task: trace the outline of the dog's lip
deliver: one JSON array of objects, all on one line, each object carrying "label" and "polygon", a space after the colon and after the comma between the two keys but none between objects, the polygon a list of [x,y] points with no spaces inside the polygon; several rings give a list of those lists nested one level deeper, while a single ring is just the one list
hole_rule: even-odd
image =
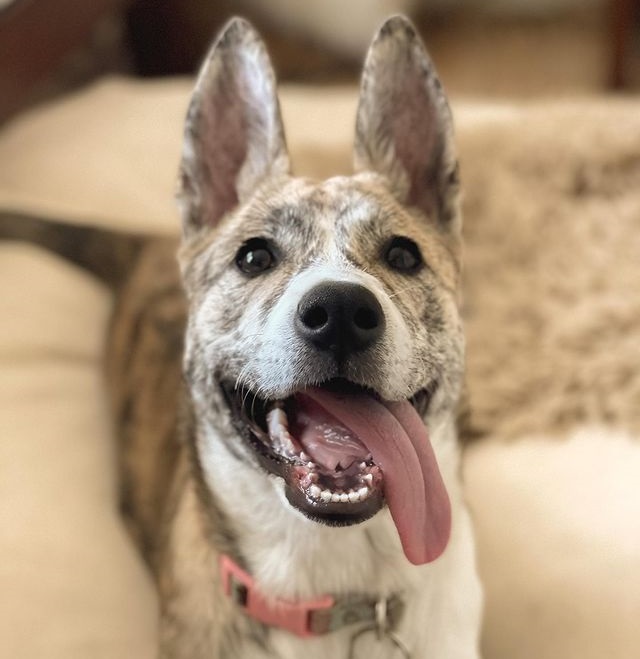
[{"label": "dog's lip", "polygon": [[[311,496],[310,469],[304,452],[285,455],[278,453],[270,443],[267,427],[266,413],[276,400],[283,406],[294,398],[295,394],[284,399],[265,400],[244,389],[238,389],[232,381],[222,379],[219,384],[232,414],[232,419],[239,434],[252,450],[260,466],[269,473],[284,478],[286,496],[291,505],[309,518],[322,523],[339,526],[360,523],[375,515],[384,506],[383,485],[383,474],[372,461],[365,463],[368,491],[361,501],[353,498],[347,501],[343,495],[341,501],[327,500],[327,490],[323,492],[322,501],[318,496],[318,489],[315,497]],[[373,389],[342,379],[332,379],[319,386],[328,390],[345,395],[365,393],[380,400],[381,396]],[[416,392],[409,400],[423,417],[436,387],[434,383]],[[298,390],[304,392],[306,386]]]}]

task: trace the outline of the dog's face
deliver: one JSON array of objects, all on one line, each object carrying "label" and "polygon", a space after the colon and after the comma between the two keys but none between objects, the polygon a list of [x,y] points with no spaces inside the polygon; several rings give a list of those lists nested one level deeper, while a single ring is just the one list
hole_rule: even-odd
[{"label": "dog's face", "polygon": [[[421,417],[430,425],[453,412],[461,380],[463,342],[457,306],[459,255],[458,182],[448,108],[435,72],[410,23],[398,17],[388,20],[374,41],[365,64],[356,133],[356,175],[317,182],[291,177],[271,67],[263,45],[250,26],[237,18],[227,26],[203,66],[188,114],[181,173],[184,232],[181,262],[190,308],[184,369],[199,417],[219,434],[240,468],[271,473],[275,488],[284,485],[287,502],[313,520],[348,526],[371,517],[388,502],[408,557],[416,563],[434,559],[446,545],[450,524],[448,502]],[[422,529],[406,516],[430,517]]]}]

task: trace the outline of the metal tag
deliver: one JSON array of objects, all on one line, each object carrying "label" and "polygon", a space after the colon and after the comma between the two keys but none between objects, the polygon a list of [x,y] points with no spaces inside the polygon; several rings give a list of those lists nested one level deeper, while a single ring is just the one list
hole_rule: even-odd
[{"label": "metal tag", "polygon": [[352,636],[350,641],[348,659],[357,659],[356,651],[359,640],[369,633],[375,634],[379,643],[386,643],[392,647],[391,654],[384,655],[390,659],[399,653],[400,659],[412,659],[411,654],[405,644],[395,632],[389,618],[388,603],[387,599],[381,599],[376,603],[375,610],[376,623],[371,626],[366,626],[355,632]]}]

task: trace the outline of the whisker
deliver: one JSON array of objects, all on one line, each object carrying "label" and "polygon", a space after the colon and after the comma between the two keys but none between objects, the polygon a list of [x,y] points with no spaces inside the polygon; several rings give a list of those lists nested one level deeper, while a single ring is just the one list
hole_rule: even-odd
[{"label": "whisker", "polygon": [[389,298],[393,298],[397,296],[398,295],[410,290],[415,289],[422,287],[422,283],[413,283],[391,294],[389,294]]}]

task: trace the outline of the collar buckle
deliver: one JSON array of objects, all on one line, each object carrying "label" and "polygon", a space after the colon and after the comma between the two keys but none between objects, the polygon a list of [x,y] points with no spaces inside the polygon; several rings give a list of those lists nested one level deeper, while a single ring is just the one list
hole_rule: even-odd
[{"label": "collar buckle", "polygon": [[346,626],[360,623],[375,624],[381,635],[396,628],[399,623],[404,611],[404,604],[398,596],[394,595],[389,598],[384,598],[376,600],[366,596],[352,596],[337,600],[331,608],[313,612],[311,616],[311,628],[317,634],[323,634],[334,631]]}]

